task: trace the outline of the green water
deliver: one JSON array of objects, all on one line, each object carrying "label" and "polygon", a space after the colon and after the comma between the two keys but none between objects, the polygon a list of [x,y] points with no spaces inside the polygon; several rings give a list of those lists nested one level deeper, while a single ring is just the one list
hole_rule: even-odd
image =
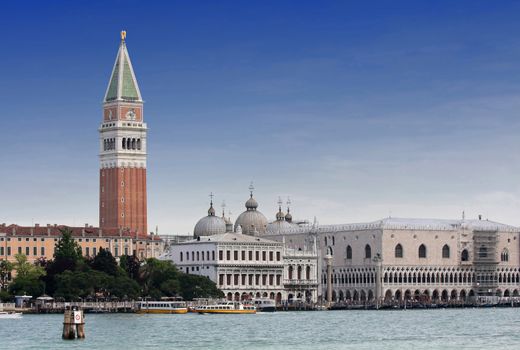
[{"label": "green water", "polygon": [[520,309],[471,309],[371,311],[289,312],[268,313],[253,315],[153,315],[119,314],[86,315],[86,340],[65,341],[61,339],[63,317],[59,315],[25,315],[19,320],[0,319],[0,349],[203,349],[405,349],[520,349]]}]

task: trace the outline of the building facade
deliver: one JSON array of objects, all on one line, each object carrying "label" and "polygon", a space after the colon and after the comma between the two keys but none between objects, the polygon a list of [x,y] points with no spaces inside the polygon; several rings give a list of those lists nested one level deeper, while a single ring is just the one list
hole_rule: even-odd
[{"label": "building facade", "polygon": [[332,256],[332,301],[359,303],[374,302],[401,303],[405,300],[440,302],[463,302],[477,296],[497,296],[502,297],[519,296],[520,288],[520,228],[485,220],[457,220],[388,218],[368,223],[320,226],[316,224],[296,227],[266,237],[285,241],[297,246],[303,246],[310,237],[316,237],[319,243],[320,258],[319,263],[320,293],[325,299],[327,284],[326,264],[324,260],[327,255]]}]

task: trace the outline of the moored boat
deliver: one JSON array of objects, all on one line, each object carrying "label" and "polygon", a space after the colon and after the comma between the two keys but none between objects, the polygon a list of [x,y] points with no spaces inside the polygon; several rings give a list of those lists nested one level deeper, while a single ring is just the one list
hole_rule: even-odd
[{"label": "moored boat", "polygon": [[256,314],[256,306],[248,304],[244,304],[240,302],[227,301],[221,303],[209,305],[202,305],[195,307],[195,311],[201,314]]},{"label": "moored boat", "polygon": [[258,299],[254,299],[253,302],[258,312],[272,312],[276,311],[276,305],[275,300],[267,298],[260,298]]},{"label": "moored boat", "polygon": [[184,314],[188,312],[188,309],[185,302],[173,301],[142,301],[137,303],[137,307],[138,305],[137,313],[160,314]]}]

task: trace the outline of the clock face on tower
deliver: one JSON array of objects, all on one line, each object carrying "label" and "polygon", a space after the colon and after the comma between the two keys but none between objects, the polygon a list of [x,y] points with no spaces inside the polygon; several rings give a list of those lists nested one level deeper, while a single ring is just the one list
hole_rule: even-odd
[{"label": "clock face on tower", "polygon": [[129,120],[135,120],[136,116],[134,109],[130,109],[126,114],[126,119]]}]

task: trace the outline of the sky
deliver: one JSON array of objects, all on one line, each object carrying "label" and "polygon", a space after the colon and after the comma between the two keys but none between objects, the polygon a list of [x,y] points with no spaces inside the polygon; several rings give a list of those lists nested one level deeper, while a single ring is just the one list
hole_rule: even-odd
[{"label": "sky", "polygon": [[219,213],[224,199],[233,220],[245,209],[249,183],[253,180],[260,211],[273,221],[279,196],[291,199],[292,217],[328,224],[374,221],[385,217],[442,218],[476,218],[480,214],[487,219],[520,226],[520,31],[520,3],[515,1],[217,1],[2,1],[0,15],[0,92],[2,131],[0,198],[0,223],[98,225],[99,149],[97,129],[102,119],[102,102],[123,29],[127,31],[127,45],[145,104],[145,119],[148,124],[148,227],[162,234],[187,234],[208,209],[211,191]]}]

